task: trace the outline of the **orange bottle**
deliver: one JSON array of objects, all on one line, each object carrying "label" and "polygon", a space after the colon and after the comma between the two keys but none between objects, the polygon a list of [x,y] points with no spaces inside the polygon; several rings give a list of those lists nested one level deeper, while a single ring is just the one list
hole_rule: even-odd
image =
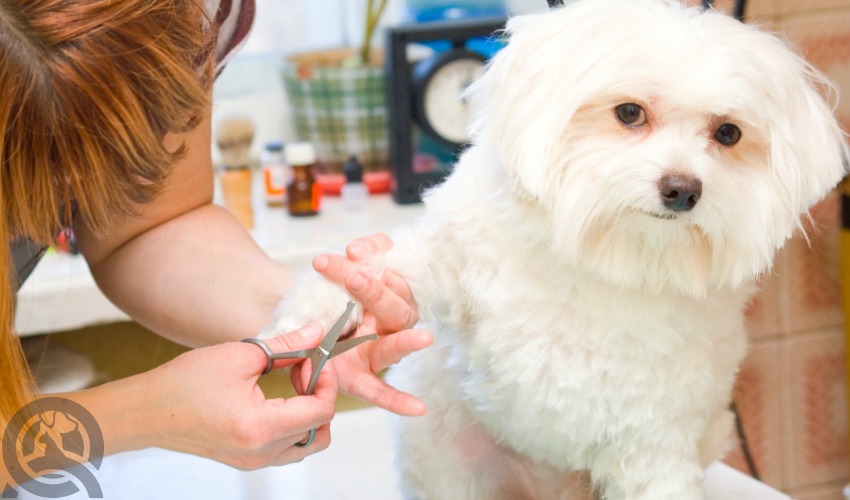
[{"label": "orange bottle", "polygon": [[284,156],[284,147],[282,142],[278,141],[273,141],[266,143],[261,159],[261,164],[263,172],[263,180],[266,204],[269,206],[283,206],[286,198],[286,186],[288,182],[288,168]]},{"label": "orange bottle", "polygon": [[303,142],[286,145],[286,160],[292,170],[292,177],[286,188],[287,194],[287,205],[289,214],[293,216],[307,216],[319,214],[321,195],[321,186],[315,181],[314,172],[316,160],[316,152],[312,143]]}]

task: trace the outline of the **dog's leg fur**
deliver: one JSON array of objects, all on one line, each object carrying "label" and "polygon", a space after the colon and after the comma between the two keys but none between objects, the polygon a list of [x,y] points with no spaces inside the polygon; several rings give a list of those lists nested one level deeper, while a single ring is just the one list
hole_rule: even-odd
[{"label": "dog's leg fur", "polygon": [[699,444],[700,462],[703,467],[707,467],[714,461],[722,459],[732,448],[734,444],[734,434],[735,416],[730,410],[724,410],[711,422],[702,437]]},{"label": "dog's leg fur", "polygon": [[390,372],[389,379],[393,385],[402,386],[418,395],[423,395],[428,406],[428,414],[421,418],[395,418],[398,452],[402,475],[402,488],[405,498],[421,500],[465,499],[522,500],[543,499],[588,500],[592,498],[588,474],[557,470],[550,465],[534,462],[496,441],[486,428],[477,422],[464,405],[461,392],[450,373],[436,383],[422,372],[443,373],[445,358],[451,354],[444,348],[435,348],[426,359],[419,359],[413,370]]}]

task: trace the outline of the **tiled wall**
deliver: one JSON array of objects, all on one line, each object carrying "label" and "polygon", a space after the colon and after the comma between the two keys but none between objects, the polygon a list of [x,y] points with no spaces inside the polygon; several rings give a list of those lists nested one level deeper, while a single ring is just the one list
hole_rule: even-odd
[{"label": "tiled wall", "polygon": [[[750,352],[739,377],[736,399],[759,473],[764,481],[802,500],[843,500],[841,490],[850,478],[850,461],[848,457],[848,407],[843,320],[839,277],[838,236],[840,217],[840,197],[836,191],[812,210],[813,223],[808,225],[809,242],[801,236],[792,240],[778,256],[772,275],[761,282],[761,290],[749,307]],[[842,99],[837,113],[846,130],[850,130],[850,0],[749,0],[745,15],[747,21],[782,34],[800,49],[804,56],[838,85]],[[726,461],[742,470],[748,470],[739,448]],[[733,0],[717,1],[717,7],[730,13]]]}]

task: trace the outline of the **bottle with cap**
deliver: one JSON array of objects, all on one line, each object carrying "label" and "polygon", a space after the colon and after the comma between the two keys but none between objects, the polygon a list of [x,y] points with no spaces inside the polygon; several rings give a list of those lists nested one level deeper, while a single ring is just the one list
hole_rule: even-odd
[{"label": "bottle with cap", "polygon": [[344,206],[348,209],[361,209],[366,206],[369,194],[367,186],[363,182],[363,174],[362,167],[356,156],[352,155],[348,159],[343,166],[343,172],[346,178],[346,182],[341,189],[341,195]]},{"label": "bottle with cap", "polygon": [[265,200],[268,206],[281,206],[285,203],[286,186],[288,182],[287,175],[287,168],[284,153],[284,144],[280,141],[271,141],[265,144],[264,149],[261,155],[261,163],[263,171]]},{"label": "bottle with cap", "polygon": [[285,150],[286,161],[292,170],[292,176],[286,188],[287,192],[287,205],[289,214],[295,216],[306,216],[318,214],[321,196],[321,186],[316,182],[313,171],[316,163],[316,152],[312,143],[306,142],[288,144]]}]

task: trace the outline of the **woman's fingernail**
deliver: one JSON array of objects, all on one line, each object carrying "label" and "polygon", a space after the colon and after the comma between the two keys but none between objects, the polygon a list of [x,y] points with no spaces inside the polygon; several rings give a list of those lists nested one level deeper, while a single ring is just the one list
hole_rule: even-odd
[{"label": "woman's fingernail", "polygon": [[354,273],[349,279],[348,285],[351,290],[358,291],[364,289],[367,285],[367,279],[361,272]]},{"label": "woman's fingernail", "polygon": [[324,271],[327,268],[329,261],[328,257],[325,255],[321,255],[316,257],[313,261],[313,265],[316,270],[320,272]]},{"label": "woman's fingernail", "polygon": [[348,252],[351,257],[355,259],[359,259],[364,257],[365,249],[363,244],[359,243],[351,243],[348,248]]}]

